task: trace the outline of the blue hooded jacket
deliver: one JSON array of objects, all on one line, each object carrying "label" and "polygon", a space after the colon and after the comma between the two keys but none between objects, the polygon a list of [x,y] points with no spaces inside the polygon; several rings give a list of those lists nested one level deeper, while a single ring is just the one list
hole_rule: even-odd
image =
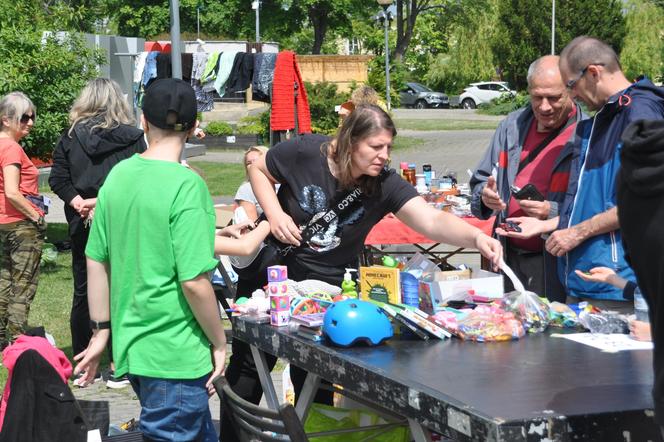
[{"label": "blue hooded jacket", "polygon": [[[575,154],[567,193],[560,211],[559,230],[576,225],[616,206],[616,177],[620,167],[621,135],[628,125],[637,120],[664,120],[664,89],[657,87],[648,79],[644,79],[611,97],[592,119],[580,122],[577,127],[575,143]],[[573,272],[577,269],[586,271],[593,267],[602,266],[611,268],[622,278],[634,281],[636,276],[625,260],[620,230],[589,238],[562,257],[558,258],[558,274],[569,295],[587,298],[611,300],[623,300],[622,290],[599,283],[585,282]]]}]

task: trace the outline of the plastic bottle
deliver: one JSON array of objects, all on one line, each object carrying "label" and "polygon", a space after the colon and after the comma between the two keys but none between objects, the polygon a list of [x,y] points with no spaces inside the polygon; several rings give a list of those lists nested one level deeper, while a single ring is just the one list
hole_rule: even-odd
[{"label": "plastic bottle", "polygon": [[649,322],[648,310],[648,306],[639,288],[636,288],[634,294],[634,304],[636,320],[644,322]]},{"label": "plastic bottle", "polygon": [[400,162],[400,166],[399,171],[401,177],[405,179],[406,179],[405,172],[405,170],[408,170],[408,162]]},{"label": "plastic bottle", "polygon": [[351,272],[357,272],[357,269],[346,268],[343,281],[341,285],[342,291],[341,295],[348,297],[358,298],[358,294],[356,290],[356,282],[352,278]]},{"label": "plastic bottle", "polygon": [[408,175],[411,183],[414,187],[417,183],[416,182],[416,164],[414,163],[409,163],[408,166],[408,170],[412,172],[407,173],[409,174]]},{"label": "plastic bottle", "polygon": [[423,167],[423,173],[425,178],[425,182],[427,187],[431,185],[430,184],[432,177],[432,169],[430,164],[424,164]]}]

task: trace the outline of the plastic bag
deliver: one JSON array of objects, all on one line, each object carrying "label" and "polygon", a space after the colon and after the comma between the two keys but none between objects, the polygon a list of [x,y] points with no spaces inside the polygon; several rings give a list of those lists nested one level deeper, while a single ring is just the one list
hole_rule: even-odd
[{"label": "plastic bag", "polygon": [[484,342],[514,340],[521,338],[525,335],[525,330],[521,322],[517,319],[513,313],[507,312],[496,306],[487,306],[481,305],[470,312],[464,319],[459,321],[456,334],[463,339]]},{"label": "plastic bag", "polygon": [[417,278],[421,279],[440,270],[436,264],[418,252],[406,263],[402,271],[410,273]]},{"label": "plastic bag", "polygon": [[579,326],[579,319],[575,311],[566,304],[558,302],[552,302],[549,304],[550,312],[550,325],[553,326],[565,328],[573,328]]},{"label": "plastic bag", "polygon": [[[313,403],[310,409],[304,426],[307,433],[354,428],[361,426],[375,425],[388,423],[381,417],[372,411],[364,409],[347,409],[334,407]],[[351,442],[368,440],[380,442],[408,442],[410,438],[410,432],[407,426],[403,426],[390,429],[386,431],[380,428],[371,430],[317,437],[313,440],[320,442]]]},{"label": "plastic bag", "polygon": [[616,333],[629,334],[629,327],[628,320],[626,316],[613,311],[605,311],[596,313],[586,310],[582,310],[579,315],[579,322],[582,325],[592,333]]},{"label": "plastic bag", "polygon": [[507,311],[514,313],[515,317],[522,322],[524,329],[530,333],[534,333],[543,332],[549,324],[549,320],[550,310],[547,302],[538,297],[535,293],[527,291],[513,291],[506,294],[502,301],[503,308]]},{"label": "plastic bag", "polygon": [[56,247],[52,244],[48,243],[44,243],[43,245],[41,258],[40,263],[41,268],[51,268],[57,266],[57,259],[58,253]]}]

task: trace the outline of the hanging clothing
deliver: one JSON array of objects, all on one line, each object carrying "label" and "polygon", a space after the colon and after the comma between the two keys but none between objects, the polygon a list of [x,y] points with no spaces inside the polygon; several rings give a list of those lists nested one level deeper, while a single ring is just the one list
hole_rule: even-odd
[{"label": "hanging clothing", "polygon": [[212,92],[207,92],[203,90],[200,80],[204,72],[208,58],[208,54],[204,52],[197,52],[192,54],[192,71],[190,83],[195,92],[197,103],[197,112],[204,112],[211,111],[214,107],[214,97]]},{"label": "hanging clothing", "polygon": [[215,52],[209,54],[203,74],[201,76],[200,81],[202,89],[207,92],[211,92],[215,90],[214,86],[214,82],[216,78],[217,74],[217,68],[219,63],[220,55],[222,54]]},{"label": "hanging clothing", "polygon": [[236,56],[239,53],[236,51],[231,51],[227,52],[224,52],[220,55],[219,60],[217,73],[214,85],[214,89],[216,90],[220,97],[224,97],[226,90],[226,83],[230,75]]},{"label": "hanging clothing", "polygon": [[294,51],[283,51],[278,54],[275,65],[272,95],[272,105],[270,121],[271,131],[282,131],[295,129],[295,106],[297,102],[297,134],[311,133],[311,116],[306,91],[296,59]]},{"label": "hanging clothing", "polygon": [[172,74],[171,55],[170,53],[159,53],[156,58],[157,72],[157,78],[160,79],[168,78],[172,78]]},{"label": "hanging clothing", "polygon": [[146,58],[145,67],[143,71],[143,76],[142,83],[144,88],[146,88],[152,79],[157,78],[157,65],[156,60],[159,52],[154,52],[149,52]]},{"label": "hanging clothing", "polygon": [[191,81],[196,80],[200,81],[205,69],[208,58],[208,54],[205,52],[197,52],[192,54],[192,70]]},{"label": "hanging clothing", "polygon": [[181,53],[181,63],[182,79],[185,81],[190,82],[192,76],[193,62],[193,53]]},{"label": "hanging clothing", "polygon": [[232,70],[226,85],[226,92],[229,94],[246,90],[251,83],[254,66],[254,53],[239,52],[236,56]]},{"label": "hanging clothing", "polygon": [[252,84],[252,100],[269,103],[271,94],[270,95],[273,80],[274,70],[277,54],[275,53],[257,53],[254,58],[254,62]]}]

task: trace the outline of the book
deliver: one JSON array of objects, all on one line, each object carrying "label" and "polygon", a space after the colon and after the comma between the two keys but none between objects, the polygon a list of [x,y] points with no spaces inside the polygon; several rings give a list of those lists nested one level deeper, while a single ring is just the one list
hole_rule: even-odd
[{"label": "book", "polygon": [[311,314],[307,314],[295,315],[291,316],[291,320],[311,327],[314,326],[322,326],[325,314],[326,313],[315,313]]},{"label": "book", "polygon": [[373,266],[369,267],[361,266],[359,271],[360,275],[360,299],[365,300],[373,300],[385,303],[397,304],[401,302],[400,271],[398,268],[393,268],[381,266]]},{"label": "book", "polygon": [[383,305],[382,308],[387,314],[388,316],[392,318],[406,329],[410,331],[421,339],[424,340],[428,340],[430,339],[429,335],[421,330],[414,324],[409,321],[405,318],[398,315],[396,311],[387,305]]},{"label": "book", "polygon": [[407,309],[403,309],[396,313],[406,318],[433,336],[440,339],[445,339],[452,336],[449,332],[438,325],[428,320],[428,315],[423,312],[417,313],[415,308],[414,310]]}]

